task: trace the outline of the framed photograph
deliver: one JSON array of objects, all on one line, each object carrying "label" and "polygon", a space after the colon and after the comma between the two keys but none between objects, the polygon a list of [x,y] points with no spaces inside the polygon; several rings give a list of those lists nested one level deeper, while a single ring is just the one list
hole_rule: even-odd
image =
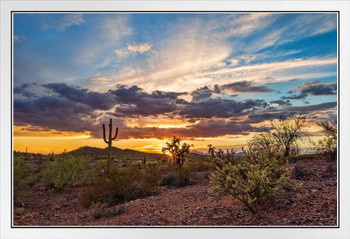
[{"label": "framed photograph", "polygon": [[116,1],[36,2],[3,1],[1,8],[1,238],[146,238],[211,237],[233,238],[350,238],[349,175],[348,145],[349,141],[348,114],[350,1],[344,1],[247,1],[199,2]]}]

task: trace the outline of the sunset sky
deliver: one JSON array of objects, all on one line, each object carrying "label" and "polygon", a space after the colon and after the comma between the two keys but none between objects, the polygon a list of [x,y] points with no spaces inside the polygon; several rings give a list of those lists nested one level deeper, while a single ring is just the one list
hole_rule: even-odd
[{"label": "sunset sky", "polygon": [[337,15],[333,13],[316,14],[272,13],[112,13],[61,14],[15,13],[13,17],[14,73],[14,150],[24,151],[27,146],[30,152],[60,152],[84,146],[107,147],[102,138],[102,123],[108,123],[110,117],[119,129],[119,135],[113,146],[151,152],[159,152],[169,138],[175,136],[194,145],[195,150],[206,151],[208,143],[223,148],[241,147],[255,134],[261,132],[271,119],[276,119],[279,115],[290,116],[303,114],[307,116],[311,126],[310,131],[316,136],[321,134],[316,122],[336,117],[337,97]]}]

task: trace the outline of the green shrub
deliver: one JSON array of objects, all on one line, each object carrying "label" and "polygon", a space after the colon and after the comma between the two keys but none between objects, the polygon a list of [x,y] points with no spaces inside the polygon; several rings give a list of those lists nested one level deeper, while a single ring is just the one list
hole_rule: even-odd
[{"label": "green shrub", "polygon": [[30,163],[25,161],[22,159],[15,158],[14,161],[14,184],[15,190],[21,188],[28,188],[34,185],[34,184],[38,179],[38,175],[36,174],[36,170],[34,166]]},{"label": "green shrub", "polygon": [[254,151],[250,149],[248,151],[244,151],[246,159],[237,164],[228,163],[221,168],[218,167],[216,171],[210,177],[210,183],[213,187],[209,191],[212,200],[219,200],[226,195],[230,195],[242,202],[251,212],[256,213],[260,204],[273,200],[278,196],[284,193],[283,186],[288,185],[289,187],[292,183],[290,179],[290,169],[286,160],[270,154],[269,152],[259,151]]},{"label": "green shrub", "polygon": [[80,184],[86,182],[88,177],[87,172],[91,160],[80,156],[76,156],[71,158],[67,157],[59,157],[54,160],[49,162],[46,166],[41,172],[41,179],[44,184],[51,186],[58,189],[61,189],[65,187]]}]

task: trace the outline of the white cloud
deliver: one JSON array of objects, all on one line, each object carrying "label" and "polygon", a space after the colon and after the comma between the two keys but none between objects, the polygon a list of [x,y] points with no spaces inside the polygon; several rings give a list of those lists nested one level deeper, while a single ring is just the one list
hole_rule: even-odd
[{"label": "white cloud", "polygon": [[101,21],[102,20],[98,20],[94,23],[98,26],[94,37],[89,38],[81,44],[80,49],[80,54],[76,55],[76,62],[80,65],[94,65],[95,68],[101,68],[105,67],[109,65],[113,62],[114,58],[112,50],[116,45],[120,44],[126,38],[132,34],[132,29],[129,24],[129,18],[125,15],[116,15],[116,16],[105,18]]},{"label": "white cloud", "polygon": [[59,31],[63,31],[68,28],[75,25],[80,25],[83,23],[84,23],[83,15],[81,14],[69,14],[71,15],[67,15],[62,18],[57,22],[53,23],[42,23],[43,30],[44,29],[53,29]]},{"label": "white cloud", "polygon": [[132,34],[132,29],[129,25],[129,18],[125,15],[121,15],[111,18],[107,18],[102,24],[102,33],[107,41],[117,41],[126,36],[128,36]]},{"label": "white cloud", "polygon": [[23,41],[26,37],[21,35],[15,35],[14,34],[13,39],[15,42],[19,42]]},{"label": "white cloud", "polygon": [[128,44],[127,49],[131,52],[143,54],[151,49],[152,46],[148,43],[143,43],[139,44]]},{"label": "white cloud", "polygon": [[[336,58],[323,59],[314,58],[254,64],[259,60],[271,57],[271,53],[255,53],[262,49],[283,43],[284,39],[293,40],[309,36],[317,31],[321,32],[332,28],[324,23],[325,19],[314,18],[320,21],[320,27],[314,26],[315,20],[305,23],[313,26],[302,26],[299,16],[294,17],[291,24],[282,28],[272,25],[280,15],[276,14],[257,14],[243,15],[229,15],[225,18],[205,20],[199,18],[188,22],[176,22],[168,32],[167,37],[154,46],[148,43],[130,44],[126,47],[115,50],[115,55],[122,56],[133,54],[143,54],[149,51],[148,58],[134,58],[131,64],[121,64],[115,73],[108,76],[109,82],[104,87],[112,86],[116,84],[137,85],[148,91],[160,89],[164,90],[185,91],[194,90],[204,85],[225,84],[244,80],[257,82],[261,84],[273,82],[285,81],[298,78],[303,79],[309,79],[319,77],[333,76],[334,72],[328,72],[322,69],[323,66],[336,64]],[[233,40],[227,41],[227,37],[245,37],[259,32],[253,42],[241,40],[237,41]],[[291,50],[287,52],[276,52],[272,53],[274,57],[285,56],[301,52],[296,50]],[[131,30],[121,31],[131,35]],[[242,54],[234,56],[236,52]],[[315,28],[314,32],[309,30]],[[240,41],[240,45],[235,44]]]},{"label": "white cloud", "polygon": [[115,54],[119,56],[123,56],[127,55],[131,53],[136,53],[134,54],[140,53],[138,54],[143,54],[148,51],[151,50],[152,47],[151,44],[147,43],[141,43],[139,44],[127,44],[127,47],[122,49],[117,49],[115,50]]},{"label": "white cloud", "polygon": [[233,20],[231,23],[230,30],[226,32],[226,36],[238,35],[240,36],[249,34],[257,30],[260,30],[266,27],[271,24],[274,20],[274,18],[272,14],[264,13],[254,13],[256,14],[252,14],[244,15],[238,18]]}]

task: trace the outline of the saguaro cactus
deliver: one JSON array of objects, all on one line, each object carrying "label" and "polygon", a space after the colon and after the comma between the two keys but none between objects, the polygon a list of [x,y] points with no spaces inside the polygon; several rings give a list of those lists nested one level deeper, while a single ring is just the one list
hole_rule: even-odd
[{"label": "saguaro cactus", "polygon": [[143,157],[144,155],[143,160],[143,167],[146,168],[146,155],[144,152]]},{"label": "saguaro cactus", "polygon": [[116,130],[114,135],[112,138],[112,119],[110,119],[109,128],[109,134],[107,139],[106,135],[105,124],[101,125],[103,126],[103,138],[106,144],[107,142],[108,146],[107,163],[107,167],[106,172],[107,176],[109,176],[109,172],[111,160],[111,155],[112,141],[116,139],[118,134],[118,127],[116,127]]}]

